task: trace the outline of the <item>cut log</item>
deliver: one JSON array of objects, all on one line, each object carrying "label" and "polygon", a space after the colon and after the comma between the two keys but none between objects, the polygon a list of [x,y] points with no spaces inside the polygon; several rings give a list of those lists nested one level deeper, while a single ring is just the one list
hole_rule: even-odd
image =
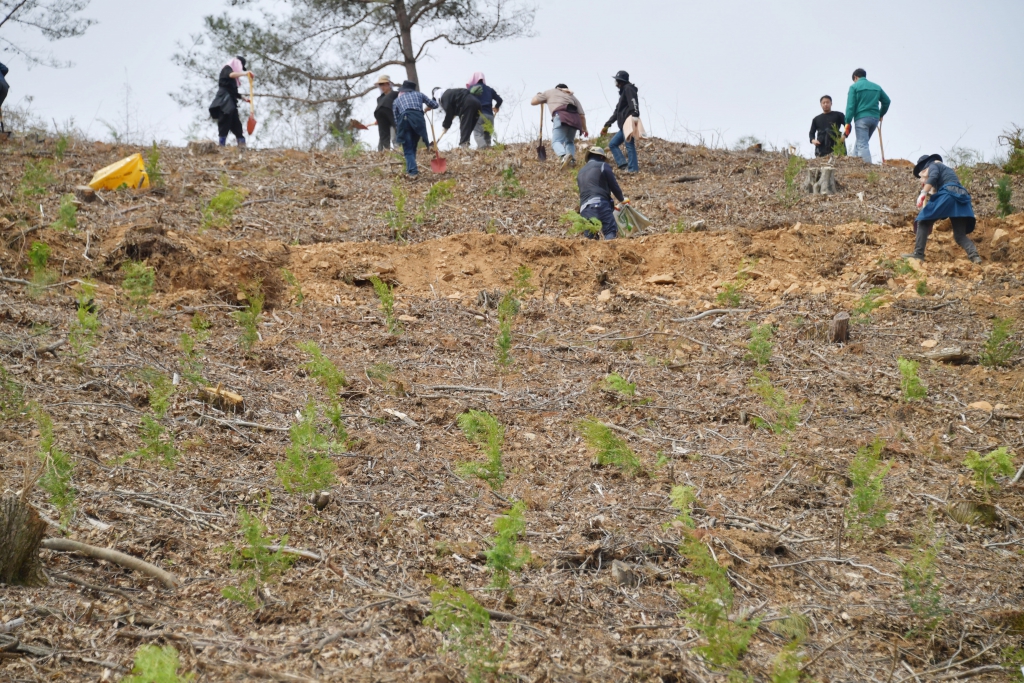
[{"label": "cut log", "polygon": [[199,397],[202,401],[219,408],[225,411],[236,412],[244,409],[244,399],[241,395],[227,390],[218,385],[216,388],[208,387],[201,387],[199,390]]},{"label": "cut log", "polygon": [[76,552],[95,559],[104,560],[141,573],[156,579],[172,590],[182,584],[176,576],[152,564],[138,558],[115,550],[93,546],[68,539],[48,538],[41,542],[41,547],[55,551]]},{"label": "cut log", "polygon": [[968,358],[968,354],[959,346],[951,346],[949,347],[939,348],[919,355],[925,359],[939,362],[960,363],[965,362]]},{"label": "cut log", "polygon": [[841,312],[835,315],[831,323],[829,336],[830,342],[834,344],[845,343],[849,341],[849,325],[850,317],[849,313]]},{"label": "cut log", "polygon": [[47,525],[33,508],[19,496],[9,494],[0,499],[0,584],[7,584],[29,586],[45,586],[47,582],[39,556],[39,550]]}]

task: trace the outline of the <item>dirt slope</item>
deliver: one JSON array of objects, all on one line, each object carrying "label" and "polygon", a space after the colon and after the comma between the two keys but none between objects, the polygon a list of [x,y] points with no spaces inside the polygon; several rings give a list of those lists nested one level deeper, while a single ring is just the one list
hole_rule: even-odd
[{"label": "dirt slope", "polygon": [[[464,588],[492,613],[492,647],[505,648],[500,674],[525,681],[727,681],[738,675],[710,662],[678,585],[705,585],[679,549],[684,533],[668,500],[673,486],[693,486],[696,532],[727,572],[734,599],[730,616],[762,618],[735,670],[769,682],[789,641],[781,626],[791,614],[805,615],[808,633],[795,651],[808,679],[821,681],[1014,680],[1024,617],[1019,549],[1024,520],[1023,485],[998,475],[998,489],[979,493],[962,463],[968,452],[1008,447],[1023,465],[1024,361],[1018,351],[1003,368],[977,363],[995,317],[1022,317],[1024,219],[994,219],[983,170],[978,175],[980,268],[963,259],[948,230],[937,232],[924,269],[911,270],[898,258],[909,246],[914,185],[905,169],[838,163],[842,195],[783,204],[781,156],[713,151],[656,141],[644,152],[650,169],[626,189],[656,222],[649,234],[609,243],[565,237],[557,218],[571,206],[571,176],[529,160],[529,149],[453,157],[455,195],[397,244],[385,219],[397,183],[417,211],[430,182],[395,181],[384,158],[267,151],[241,157],[165,150],[166,191],[110,194],[80,210],[78,232],[21,231],[55,215],[61,194],[126,150],[79,145],[53,167],[56,183],[30,202],[16,190],[28,164],[52,155],[52,140],[0,148],[0,172],[6,181],[0,290],[0,364],[8,381],[0,395],[0,489],[18,492],[39,446],[39,427],[13,398],[15,387],[52,416],[58,445],[73,457],[77,509],[66,531],[49,532],[129,553],[176,573],[184,585],[173,592],[135,572],[66,552],[41,551],[51,584],[43,588],[0,587],[0,622],[27,620],[0,642],[0,680],[120,680],[141,644],[173,645],[199,681],[461,681],[468,675],[455,640],[426,623],[433,575]],[[342,395],[349,449],[330,456],[338,471],[331,504],[319,512],[277,478],[298,409],[332,401],[306,370],[305,341],[315,342],[349,379]],[[269,535],[310,553],[260,589],[258,610],[249,610],[221,594],[243,580],[224,547],[241,543],[239,507],[261,517]],[[868,529],[849,523],[852,460],[860,447],[883,439],[885,525]],[[497,518],[522,499],[531,561],[511,578],[511,594],[493,589],[487,561]],[[455,424],[468,409],[487,410],[505,427],[503,485],[496,491],[458,467],[485,458]],[[153,416],[153,374],[182,379],[161,422],[179,453],[173,469],[139,456],[142,417]],[[930,631],[909,601],[903,565],[923,556],[922,539],[941,542],[934,562],[937,625]],[[588,415],[614,427],[640,459],[638,475],[598,464],[578,425]],[[76,318],[74,296],[86,276],[98,282],[99,340],[77,360],[63,341]],[[513,328],[512,366],[496,365],[497,301],[525,264],[533,273]],[[201,212],[224,172],[251,200],[224,229],[201,229]],[[148,312],[132,309],[122,288],[121,265],[132,258],[154,267],[156,290]],[[62,284],[30,297],[25,252],[34,239],[49,243]],[[251,352],[240,344],[239,292],[259,279],[268,298]],[[754,428],[758,419],[778,420],[757,381],[760,371],[799,413],[793,431]],[[400,335],[389,334],[368,278],[394,283]],[[760,370],[750,354],[751,324],[773,325],[771,358]],[[897,358],[917,359],[926,397],[907,402]],[[486,195],[511,163],[527,194],[517,200]],[[245,398],[237,410],[203,401],[195,377]],[[827,323],[840,311],[854,311],[850,344],[828,344]],[[197,312],[211,323],[190,357],[182,345]],[[964,350],[959,364],[928,361],[923,354],[955,344]],[[604,382],[611,372],[636,385],[635,396],[616,394]],[[50,519],[60,514],[38,487],[30,501]],[[708,230],[671,234],[670,226],[702,219]],[[304,301],[284,279],[283,269],[297,277]],[[695,317],[723,306],[740,311]],[[720,296],[734,287],[738,306]]]}]

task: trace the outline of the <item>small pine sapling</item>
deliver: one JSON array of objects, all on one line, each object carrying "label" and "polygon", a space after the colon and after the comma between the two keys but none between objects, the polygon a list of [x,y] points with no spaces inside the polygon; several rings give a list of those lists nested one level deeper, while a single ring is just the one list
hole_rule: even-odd
[{"label": "small pine sapling", "polygon": [[746,360],[754,360],[760,368],[768,365],[773,351],[773,346],[772,339],[774,332],[774,328],[769,324],[760,325],[752,324],[750,341],[747,346],[748,350]]},{"label": "small pine sapling", "polygon": [[282,268],[280,271],[283,279],[290,289],[289,293],[292,301],[299,307],[303,306],[304,300],[304,295],[301,284],[295,275],[289,270]]},{"label": "small pine sapling", "polygon": [[1013,454],[1009,452],[1006,446],[997,449],[985,455],[981,455],[978,451],[969,451],[963,464],[974,473],[973,486],[987,499],[991,491],[999,489],[999,485],[995,478],[997,476],[1009,476],[1014,474]]},{"label": "small pine sapling", "polygon": [[72,486],[72,479],[74,464],[70,456],[58,447],[51,418],[39,405],[33,405],[31,413],[39,432],[37,455],[42,467],[42,473],[38,481],[39,486],[49,494],[50,502],[60,513],[61,524],[66,527],[74,513],[75,508],[76,492]]},{"label": "small pine sapling", "polygon": [[525,523],[524,518],[525,504],[518,500],[506,514],[497,518],[494,523],[496,533],[490,550],[483,551],[492,574],[492,586],[508,592],[510,572],[519,571],[530,561],[531,555],[529,548],[518,541],[525,535]]},{"label": "small pine sapling", "polygon": [[310,400],[302,412],[300,421],[289,428],[291,444],[286,450],[285,461],[277,463],[276,470],[281,483],[287,492],[305,494],[330,489],[336,482],[335,474],[336,466],[330,457],[332,453],[343,453],[346,446],[319,433],[317,426],[318,409],[314,401]]},{"label": "small pine sapling", "polygon": [[1000,217],[1004,218],[1012,214],[1014,211],[1012,204],[1013,186],[1012,188],[1011,176],[1005,175],[997,182],[996,191],[997,207]]},{"label": "small pine sapling", "polygon": [[241,345],[247,352],[251,352],[256,343],[260,339],[258,327],[263,311],[265,296],[262,290],[262,282],[258,280],[245,288],[244,293],[247,303],[243,309],[232,312],[232,316],[242,329],[239,341]]},{"label": "small pine sapling", "polygon": [[154,188],[162,188],[166,186],[160,160],[161,154],[156,142],[154,141],[145,158],[145,170],[150,182],[150,186]]},{"label": "small pine sapling", "polygon": [[77,208],[74,195],[70,194],[66,194],[61,197],[61,201],[59,207],[57,220],[52,223],[50,227],[55,230],[62,231],[66,230],[73,232],[77,227]]},{"label": "small pine sapling", "polygon": [[0,420],[8,420],[20,415],[24,412],[26,406],[24,399],[24,389],[22,385],[11,379],[7,370],[0,365]]},{"label": "small pine sapling", "polygon": [[[288,542],[288,535],[277,538],[267,535],[267,528],[258,516],[252,515],[243,507],[238,508],[238,521],[245,543],[241,547],[230,544],[224,549],[231,553],[230,568],[242,574],[242,581],[236,586],[230,586],[223,589],[222,594],[225,598],[242,604],[251,610],[257,609],[263,601],[262,594],[267,583],[287,571],[296,559],[293,555],[285,554],[284,549]],[[270,504],[269,492],[261,507],[261,511],[264,515]],[[269,549],[276,542],[277,550]]]},{"label": "small pine sapling", "polygon": [[133,308],[137,310],[147,306],[155,288],[155,272],[154,268],[138,261],[126,261],[121,268],[123,275],[122,286]]},{"label": "small pine sapling", "polygon": [[850,466],[849,475],[853,488],[846,514],[851,528],[859,528],[864,526],[875,529],[880,528],[886,524],[886,515],[889,509],[884,493],[884,480],[892,466],[892,462],[882,462],[880,456],[886,445],[882,439],[876,439],[873,443],[859,449]]},{"label": "small pine sapling", "polygon": [[515,167],[509,166],[502,171],[502,178],[497,186],[488,190],[487,194],[508,199],[515,199],[523,197],[527,194],[526,190],[521,184],[517,176]]},{"label": "small pine sapling", "polygon": [[136,651],[133,668],[131,674],[121,679],[121,683],[189,683],[195,679],[195,674],[191,673],[178,674],[181,667],[178,651],[172,646],[143,645]]},{"label": "small pine sapling", "polygon": [[631,398],[635,396],[637,384],[630,383],[618,373],[611,373],[604,378],[602,382],[602,389],[609,392],[617,393],[625,397]]},{"label": "small pine sapling", "polygon": [[402,327],[395,314],[395,302],[393,290],[394,288],[387,283],[382,281],[376,276],[372,276],[371,281],[374,291],[380,303],[381,312],[384,315],[386,327],[388,334],[396,336],[402,334]]},{"label": "small pine sapling", "polygon": [[19,187],[19,194],[24,198],[39,196],[49,194],[48,186],[54,184],[56,180],[51,171],[52,163],[49,159],[42,159],[36,163],[30,160],[26,162],[22,178]]},{"label": "small pine sapling", "polygon": [[336,437],[343,443],[348,442],[348,435],[342,419],[343,403],[340,397],[341,392],[347,384],[346,375],[330,359],[325,356],[316,343],[312,342],[299,343],[299,349],[311,356],[311,360],[302,366],[308,375],[316,379],[325,392],[329,401],[329,406],[324,410],[334,428]]},{"label": "small pine sapling", "polygon": [[223,229],[228,227],[233,223],[235,211],[244,204],[245,192],[231,187],[227,175],[223,175],[221,181],[222,189],[208,201],[202,212],[201,232],[211,228]]},{"label": "small pine sapling", "polygon": [[903,400],[907,403],[923,399],[927,396],[927,387],[922,384],[918,376],[919,362],[908,360],[901,357],[898,360],[898,367],[901,377],[901,387]]},{"label": "small pine sapling", "polygon": [[472,410],[459,416],[457,422],[468,440],[479,445],[486,455],[486,461],[482,463],[476,462],[460,463],[457,470],[464,476],[474,476],[484,481],[494,490],[500,489],[505,482],[506,476],[502,461],[502,453],[505,431],[503,426],[488,412]]},{"label": "small pine sapling", "polygon": [[884,288],[877,287],[872,289],[861,298],[851,312],[855,322],[865,323],[871,321],[871,313],[878,308],[882,306],[884,302],[877,300],[887,292]]},{"label": "small pine sapling", "polygon": [[643,471],[642,463],[625,441],[617,436],[610,427],[593,418],[588,418],[579,423],[579,429],[589,447],[595,451],[597,464],[603,466],[612,465],[621,469],[630,476],[635,476]]},{"label": "small pine sapling", "polygon": [[751,423],[757,428],[766,429],[776,434],[780,434],[794,431],[799,423],[799,414],[805,402],[789,403],[787,394],[785,390],[774,386],[768,374],[762,371],[756,371],[753,376],[750,383],[751,390],[760,397],[770,413],[765,417],[751,416]]},{"label": "small pine sapling", "polygon": [[830,133],[830,139],[834,142],[830,153],[834,156],[839,157],[847,156],[848,152],[846,144],[846,141],[843,136],[843,132],[840,128],[838,124],[833,124]]},{"label": "small pine sapling", "polygon": [[414,219],[417,224],[422,224],[426,222],[434,220],[433,211],[437,210],[440,206],[454,195],[454,190],[456,186],[456,180],[450,179],[433,184],[428,191],[419,210]]},{"label": "small pine sapling", "polygon": [[900,563],[904,600],[914,613],[920,626],[919,630],[925,633],[931,633],[937,628],[948,611],[943,605],[943,599],[936,565],[936,561],[943,548],[944,540],[936,534],[932,524],[927,531],[919,534],[914,544],[910,560],[905,563]]},{"label": "small pine sapling", "polygon": [[27,253],[31,275],[29,289],[30,296],[34,297],[39,295],[50,285],[57,281],[57,273],[47,266],[51,255],[51,248],[46,243],[39,241],[34,241]]},{"label": "small pine sapling", "polygon": [[70,325],[68,340],[79,363],[84,363],[89,352],[94,346],[100,327],[98,316],[96,311],[95,296],[96,288],[93,283],[84,280],[76,296],[76,317]]},{"label": "small pine sapling", "polygon": [[768,628],[773,633],[789,641],[772,661],[771,683],[798,683],[802,677],[801,666],[803,659],[800,650],[809,632],[809,620],[801,614],[787,613],[786,617],[770,624]]},{"label": "small pine sapling", "polygon": [[139,432],[143,447],[124,456],[123,460],[138,458],[146,460],[159,460],[164,467],[173,469],[179,454],[174,443],[174,435],[160,423],[170,410],[171,402],[175,389],[170,379],[164,374],[152,369],[147,369],[141,373],[141,377],[149,385],[148,400],[154,415],[145,415],[140,419]]},{"label": "small pine sapling", "polygon": [[532,272],[527,266],[520,266],[515,273],[513,286],[500,300],[498,306],[498,333],[495,340],[496,360],[498,365],[503,368],[508,368],[512,362],[511,353],[513,338],[512,331],[515,318],[521,309],[521,298],[535,290],[530,283]]},{"label": "small pine sapling", "polygon": [[680,513],[672,521],[679,522],[685,529],[694,529],[696,525],[692,517],[691,507],[697,500],[692,486],[673,486],[670,492],[670,505]]},{"label": "small pine sapling", "polygon": [[926,278],[917,281],[915,285],[915,291],[919,296],[923,297],[929,295],[929,290],[927,280]]},{"label": "small pine sapling", "polygon": [[407,240],[407,234],[410,228],[410,224],[409,211],[407,207],[408,201],[408,196],[405,190],[401,179],[397,179],[392,187],[392,194],[394,199],[395,205],[394,209],[385,213],[384,217],[392,231],[396,241],[405,243]]},{"label": "small pine sapling", "polygon": [[56,160],[63,161],[64,158],[70,144],[69,135],[61,133],[58,137],[55,144],[55,151],[54,155]]},{"label": "small pine sapling", "polygon": [[999,367],[1008,363],[1012,357],[1020,351],[1020,345],[1011,340],[1015,321],[1013,318],[996,318],[993,322],[993,328],[979,356],[979,364],[988,367]]},{"label": "small pine sapling", "polygon": [[800,189],[797,183],[797,179],[807,166],[807,160],[798,155],[791,155],[784,172],[784,178],[785,186],[779,198],[782,203],[787,206],[795,205],[800,200]]},{"label": "small pine sapling", "polygon": [[602,224],[600,220],[596,218],[585,218],[575,211],[569,210],[560,217],[560,222],[568,225],[567,234],[573,236],[584,234],[596,236],[601,234],[602,230]]},{"label": "small pine sapling", "polygon": [[500,670],[505,654],[505,649],[496,649],[492,644],[492,634],[489,612],[464,589],[452,586],[436,576],[431,576],[435,589],[430,595],[431,609],[423,624],[435,628],[446,636],[446,642],[442,647],[442,651],[455,652],[465,670],[466,680],[470,683],[483,683],[494,680]]}]

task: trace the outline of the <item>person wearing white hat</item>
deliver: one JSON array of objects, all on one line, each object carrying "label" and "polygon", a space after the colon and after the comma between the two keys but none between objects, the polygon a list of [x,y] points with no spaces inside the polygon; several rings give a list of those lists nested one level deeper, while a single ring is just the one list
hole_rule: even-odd
[{"label": "person wearing white hat", "polygon": [[398,94],[393,83],[387,75],[382,75],[376,82],[381,94],[377,97],[377,107],[374,112],[375,118],[374,125],[378,125],[379,137],[378,151],[390,150],[393,146],[397,146],[397,130],[394,118],[393,106]]}]

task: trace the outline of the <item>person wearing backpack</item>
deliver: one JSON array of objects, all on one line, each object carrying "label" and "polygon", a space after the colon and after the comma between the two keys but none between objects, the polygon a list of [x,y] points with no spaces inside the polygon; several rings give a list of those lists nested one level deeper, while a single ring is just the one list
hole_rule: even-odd
[{"label": "person wearing backpack", "polygon": [[246,70],[246,58],[238,56],[232,59],[223,66],[218,76],[218,92],[209,109],[211,117],[218,121],[219,146],[226,146],[227,136],[229,132],[235,136],[238,147],[244,148],[246,144],[242,123],[240,119],[237,105],[242,96],[239,92],[243,77],[254,78],[253,72]]}]

